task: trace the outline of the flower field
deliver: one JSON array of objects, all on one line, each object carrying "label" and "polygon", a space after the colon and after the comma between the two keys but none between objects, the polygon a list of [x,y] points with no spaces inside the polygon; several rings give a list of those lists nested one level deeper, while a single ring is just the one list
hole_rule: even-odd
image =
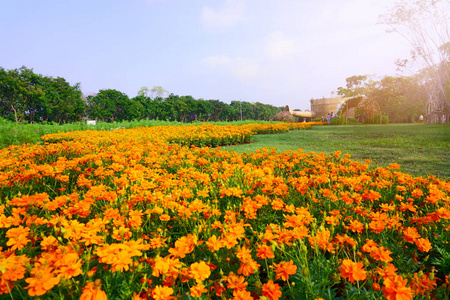
[{"label": "flower field", "polygon": [[44,136],[45,145],[12,146],[0,150],[0,299],[239,299],[446,299],[450,297],[448,277],[450,273],[450,182],[434,177],[415,177],[398,171],[398,165],[370,168],[370,161],[352,162],[350,154],[336,153],[329,155],[298,151],[278,153],[275,149],[264,148],[253,153],[239,154],[222,150],[216,146],[251,142],[251,135],[309,128],[307,123],[285,124],[168,126],[100,131],[75,131]]}]

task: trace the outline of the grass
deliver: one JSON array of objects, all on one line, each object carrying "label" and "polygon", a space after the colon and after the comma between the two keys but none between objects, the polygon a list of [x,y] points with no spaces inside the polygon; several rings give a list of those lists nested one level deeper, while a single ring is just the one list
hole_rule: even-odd
[{"label": "grass", "polygon": [[351,154],[352,159],[359,160],[372,159],[372,165],[384,167],[397,162],[401,167],[401,171],[416,176],[425,176],[429,174],[442,178],[450,178],[450,124],[443,125],[419,124],[391,124],[384,125],[314,126],[311,130],[293,131],[272,135],[258,135],[253,137],[253,142],[248,144],[223,147],[224,150],[234,150],[239,153],[254,151],[263,147],[275,147],[280,152],[302,149],[306,152],[324,153],[329,154],[338,151]]}]

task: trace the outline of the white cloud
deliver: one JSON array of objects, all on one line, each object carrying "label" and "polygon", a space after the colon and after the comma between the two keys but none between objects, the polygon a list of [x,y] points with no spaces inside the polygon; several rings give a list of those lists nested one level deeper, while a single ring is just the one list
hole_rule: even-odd
[{"label": "white cloud", "polygon": [[203,62],[209,67],[220,70],[224,70],[240,81],[247,81],[253,79],[257,77],[261,74],[261,69],[260,65],[256,62],[246,58],[239,57],[233,58],[223,55],[218,55],[216,56],[211,56],[204,59]]},{"label": "white cloud", "polygon": [[215,9],[208,7],[203,7],[201,15],[201,19],[206,29],[224,28],[233,26],[239,22],[242,16],[245,9],[245,2],[238,0],[226,0],[223,6],[219,9]]},{"label": "white cloud", "polygon": [[235,76],[238,80],[243,81],[249,80],[257,77],[261,74],[261,70],[262,71],[260,66],[257,62],[253,62],[248,59],[244,59],[239,57],[233,60],[232,63],[230,70],[230,73]]},{"label": "white cloud", "polygon": [[209,66],[214,68],[219,67],[227,67],[230,65],[231,59],[224,55],[221,55],[217,56],[211,56],[203,60]]},{"label": "white cloud", "polygon": [[275,31],[268,35],[266,39],[266,44],[265,51],[268,58],[273,59],[281,59],[286,58],[292,56],[296,52],[294,44],[294,39],[287,38],[282,31]]}]

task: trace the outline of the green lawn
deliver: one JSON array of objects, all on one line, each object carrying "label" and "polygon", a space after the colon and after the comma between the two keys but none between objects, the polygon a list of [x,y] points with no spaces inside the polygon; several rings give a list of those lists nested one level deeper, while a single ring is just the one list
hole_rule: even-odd
[{"label": "green lawn", "polygon": [[234,150],[240,153],[253,151],[265,147],[275,147],[280,152],[301,149],[305,152],[332,153],[339,150],[345,153],[351,154],[352,158],[358,160],[371,159],[374,166],[386,166],[392,163],[398,163],[401,167],[401,171],[417,176],[435,175],[441,178],[450,178],[450,124],[443,125],[417,124],[391,124],[387,125],[365,125],[343,126],[315,126],[309,130],[302,130],[270,135],[255,135],[251,144],[222,147],[226,150]]}]

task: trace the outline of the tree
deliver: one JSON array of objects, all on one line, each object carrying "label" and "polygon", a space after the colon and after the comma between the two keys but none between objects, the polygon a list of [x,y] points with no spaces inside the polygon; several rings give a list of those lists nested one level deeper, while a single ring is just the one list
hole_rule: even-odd
[{"label": "tree", "polygon": [[140,113],[140,118],[143,119],[153,119],[154,117],[154,104],[153,106],[154,101],[149,97],[144,94],[139,93],[139,95],[131,99],[133,101],[140,104],[141,108]]},{"label": "tree", "polygon": [[265,104],[258,102],[254,102],[253,105],[254,113],[256,121],[257,120],[270,120],[279,110],[279,108],[277,108],[271,105]]},{"label": "tree", "polygon": [[[405,38],[411,46],[412,61],[417,64],[419,69],[426,70],[428,77],[425,81],[427,96],[427,113],[432,116],[438,113],[450,108],[450,96],[446,87],[450,85],[450,67],[449,60],[450,38],[449,21],[450,1],[446,0],[423,0],[409,1],[403,0],[396,3],[390,11],[381,17],[381,22],[388,26],[388,32],[394,32],[399,34]],[[432,122],[438,121],[435,118]]]},{"label": "tree", "polygon": [[55,78],[34,73],[32,69],[29,69],[24,66],[19,69],[6,70],[0,67],[0,116],[13,120],[17,122],[25,120],[32,122],[44,120],[61,123],[77,121],[81,119],[85,109],[81,91],[78,83],[72,86],[63,78],[59,77]]},{"label": "tree", "polygon": [[198,121],[202,121],[204,122],[209,120],[211,113],[211,106],[209,102],[203,99],[198,99],[197,101],[197,105],[196,116]]},{"label": "tree", "polygon": [[169,92],[161,87],[162,86],[155,86],[150,90],[151,94],[151,98],[153,99],[158,98],[165,98],[164,96],[170,95],[169,94]]},{"label": "tree", "polygon": [[[358,112],[362,115],[356,117],[363,119],[372,116],[372,121],[373,119],[374,111],[377,107],[372,98],[368,98],[369,90],[373,84],[373,80],[367,75],[357,75],[346,78],[346,87],[338,87],[337,91],[337,95],[347,98],[345,102],[341,107],[341,115],[343,110],[348,111],[348,107],[356,107]],[[348,116],[346,113],[346,123]]]},{"label": "tree", "polygon": [[219,100],[206,100],[209,102],[210,108],[211,117],[212,121],[216,121],[223,120],[222,115],[222,114],[225,109],[225,107],[227,104]]},{"label": "tree", "polygon": [[339,95],[343,97],[356,97],[363,96],[366,94],[367,90],[367,85],[370,81],[370,79],[368,75],[357,75],[346,78],[346,87],[344,88],[342,87],[338,87],[337,91],[337,95]]},{"label": "tree", "polygon": [[32,69],[28,69],[24,66],[19,69],[7,70],[0,68],[0,96],[2,107],[2,116],[20,122],[30,115],[30,109],[33,117],[36,109],[37,103],[39,103],[43,93],[40,82],[40,77],[33,73]]},{"label": "tree", "polygon": [[87,111],[89,116],[103,121],[111,122],[137,119],[139,118],[143,107],[141,103],[132,99],[129,99],[127,95],[119,91],[112,89],[105,90],[100,90],[98,94],[94,96],[87,96],[88,107]]},{"label": "tree", "polygon": [[51,121],[61,123],[80,121],[85,111],[85,102],[82,97],[82,92],[78,83],[72,86],[63,78],[59,77],[55,78],[49,77],[44,77],[42,81],[44,94],[42,98],[41,105],[38,109],[37,113],[37,117],[42,120]]}]

